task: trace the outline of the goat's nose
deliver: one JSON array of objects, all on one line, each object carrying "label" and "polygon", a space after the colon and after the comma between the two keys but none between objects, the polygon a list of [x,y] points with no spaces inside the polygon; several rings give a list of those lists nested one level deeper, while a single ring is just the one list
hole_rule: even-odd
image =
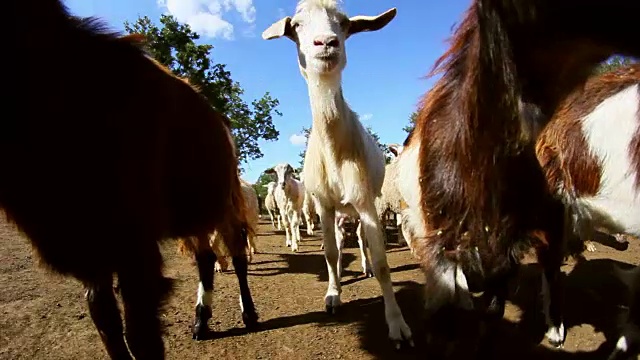
[{"label": "goat's nose", "polygon": [[314,38],[314,45],[317,46],[338,47],[339,45],[339,40],[337,36],[335,35],[319,35]]}]

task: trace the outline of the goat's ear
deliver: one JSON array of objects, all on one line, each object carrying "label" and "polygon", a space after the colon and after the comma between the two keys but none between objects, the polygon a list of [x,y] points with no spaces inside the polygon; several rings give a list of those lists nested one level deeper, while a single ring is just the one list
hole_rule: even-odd
[{"label": "goat's ear", "polygon": [[267,188],[269,188],[269,185],[264,185],[263,183],[262,187]]},{"label": "goat's ear", "polygon": [[376,31],[381,29],[387,25],[391,20],[393,20],[397,13],[397,8],[391,8],[385,12],[380,14],[376,16],[355,16],[350,18],[349,26],[347,36],[348,37],[356,33],[368,31]]},{"label": "goat's ear", "polygon": [[390,152],[396,157],[398,157],[399,153],[398,152],[397,145],[393,144],[392,144],[387,145],[387,146]]},{"label": "goat's ear", "polygon": [[270,175],[274,175],[276,174],[276,170],[275,172],[274,168],[269,168],[265,170],[264,169],[264,173]]},{"label": "goat's ear", "polygon": [[279,38],[283,36],[290,38],[292,38],[293,33],[291,25],[291,17],[288,16],[276,22],[271,25],[270,27],[263,31],[262,36],[263,40],[269,40]]}]

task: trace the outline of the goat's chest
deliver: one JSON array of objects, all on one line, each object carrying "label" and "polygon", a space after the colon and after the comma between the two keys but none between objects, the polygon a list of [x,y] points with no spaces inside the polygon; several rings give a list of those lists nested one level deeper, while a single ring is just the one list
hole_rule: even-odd
[{"label": "goat's chest", "polygon": [[363,192],[366,191],[366,176],[355,162],[347,160],[337,161],[325,154],[308,154],[305,163],[305,167],[304,171],[305,177],[304,181],[308,191],[312,192],[315,197],[322,203],[327,204],[346,204],[355,202],[363,197]]}]

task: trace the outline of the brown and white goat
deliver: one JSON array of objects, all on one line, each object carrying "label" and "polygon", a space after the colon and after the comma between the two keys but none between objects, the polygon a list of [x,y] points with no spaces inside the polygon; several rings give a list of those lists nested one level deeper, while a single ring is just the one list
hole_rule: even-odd
[{"label": "brown and white goat", "polygon": [[536,153],[549,183],[550,191],[557,194],[571,210],[574,231],[579,238],[587,242],[587,249],[593,251],[593,246],[589,240],[593,238],[596,228],[602,228],[611,233],[640,236],[640,64],[633,64],[602,74],[591,77],[584,86],[577,89],[565,100],[539,135],[536,146]]},{"label": "brown and white goat", "polygon": [[[157,242],[167,238],[187,238],[195,251],[203,294],[211,297],[216,256],[208,245],[208,234],[217,230],[225,233],[226,245],[234,256],[234,265],[240,286],[245,324],[254,325],[257,320],[247,281],[246,232],[247,219],[237,174],[238,161],[227,118],[215,111],[203,95],[148,56],[140,47],[141,36],[121,36],[105,31],[106,26],[94,18],[73,18],[60,0],[12,1],[8,16],[24,25],[12,34],[6,48],[11,68],[21,76],[5,80],[3,85],[11,96],[0,134],[0,152],[5,153],[0,181],[0,206],[7,216],[29,238],[43,265],[58,273],[76,278],[86,287],[89,312],[110,357],[114,359],[164,359],[164,349],[158,312],[171,287],[162,272],[163,260]],[[206,330],[206,322],[211,316],[210,303],[198,301],[194,337]],[[113,290],[113,273],[117,273],[125,313],[126,343],[120,313]],[[126,89],[125,95],[113,89]]]},{"label": "brown and white goat", "polygon": [[[614,53],[639,56],[638,28],[634,26],[640,3],[632,0],[622,0],[583,2],[575,0],[474,0],[454,33],[450,48],[436,63],[432,74],[443,73],[441,77],[422,100],[415,128],[406,141],[404,150],[400,157],[400,188],[407,205],[405,224],[411,226],[417,255],[428,278],[426,286],[427,311],[432,312],[451,302],[465,308],[472,307],[471,292],[484,291],[488,314],[496,318],[503,317],[508,278],[516,271],[520,256],[530,245],[538,249],[538,258],[544,269],[543,282],[544,306],[548,328],[547,337],[553,345],[562,345],[565,335],[561,307],[561,285],[560,268],[564,255],[564,239],[571,234],[563,203],[548,191],[547,182],[535,154],[535,128],[539,126],[522,118],[519,110],[521,101],[533,103],[549,118],[568,94],[587,79],[597,65]],[[565,19],[576,17],[575,8],[580,8],[580,22],[569,22]],[[600,24],[606,20],[613,25],[605,27]]]}]

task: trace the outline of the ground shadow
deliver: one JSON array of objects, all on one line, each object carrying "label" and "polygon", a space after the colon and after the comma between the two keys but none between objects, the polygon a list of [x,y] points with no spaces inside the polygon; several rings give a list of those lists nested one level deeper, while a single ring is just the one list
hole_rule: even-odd
[{"label": "ground shadow", "polygon": [[[565,300],[564,311],[564,322],[566,329],[585,324],[593,325],[595,332],[602,332],[607,341],[617,340],[617,329],[616,325],[621,316],[625,316],[624,307],[628,291],[615,275],[616,269],[631,269],[633,265],[610,259],[597,259],[587,260],[582,257],[578,257],[577,262],[572,271],[567,275],[563,275]],[[542,340],[544,327],[541,311],[542,307],[540,291],[541,287],[541,270],[537,264],[528,264],[521,266],[518,277],[513,283],[510,301],[521,308],[533,310],[524,312],[520,324],[524,327],[535,330],[535,336],[532,340],[538,342]]]},{"label": "ground shadow", "polygon": [[[317,280],[325,282],[328,281],[328,276],[325,258],[323,253],[320,254],[306,253],[297,252],[299,253],[281,254],[275,254],[288,264],[282,267],[250,268],[249,273],[250,276],[276,276],[282,274],[312,274],[318,276]],[[343,253],[342,258],[343,269],[342,278],[355,277],[359,276],[361,272],[346,269],[357,259],[356,255],[348,253]]]},{"label": "ground shadow", "polygon": [[[540,285],[541,273],[537,264],[522,265],[517,275],[513,280],[509,300],[522,310],[521,320],[517,322],[502,319],[484,331],[485,337],[478,341],[479,323],[471,316],[456,316],[451,318],[467,334],[458,337],[448,357],[433,356],[433,348],[426,345],[428,323],[423,318],[422,285],[412,281],[396,282],[401,289],[395,294],[404,316],[414,335],[415,347],[397,352],[387,338],[388,329],[384,317],[384,306],[382,297],[354,300],[344,303],[337,315],[332,316],[320,311],[268,320],[260,324],[258,331],[264,331],[311,323],[321,326],[350,323],[356,325],[362,348],[378,359],[467,359],[522,360],[534,359],[571,360],[604,360],[612,349],[616,338],[616,320],[624,311],[620,306],[626,290],[612,275],[615,268],[627,269],[633,265],[607,259],[580,260],[572,272],[565,276],[566,293],[565,322],[566,329],[583,324],[591,324],[597,332],[602,332],[608,340],[596,350],[588,352],[570,352],[548,348],[541,344],[545,328],[541,314]],[[231,329],[217,335],[218,337],[235,336],[246,333],[245,329]],[[393,270],[402,271],[418,265],[406,265]],[[308,261],[303,261],[304,265],[308,267]]]}]

